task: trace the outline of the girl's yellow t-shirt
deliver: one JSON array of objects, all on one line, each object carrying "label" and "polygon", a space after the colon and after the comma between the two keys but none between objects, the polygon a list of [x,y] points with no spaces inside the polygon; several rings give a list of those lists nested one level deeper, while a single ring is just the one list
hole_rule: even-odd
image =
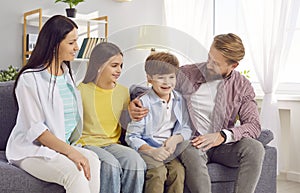
[{"label": "girl's yellow t-shirt", "polygon": [[121,134],[121,126],[119,122],[120,117],[123,110],[127,110],[128,105],[130,101],[128,88],[117,83],[115,88],[108,90],[97,87],[94,83],[79,83],[78,89],[80,90],[83,104],[83,133],[77,144],[95,146],[101,147],[120,142],[119,141]]}]

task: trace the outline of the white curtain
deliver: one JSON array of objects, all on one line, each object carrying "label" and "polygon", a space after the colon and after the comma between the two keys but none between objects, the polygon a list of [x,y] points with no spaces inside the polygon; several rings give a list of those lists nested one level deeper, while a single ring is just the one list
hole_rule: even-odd
[{"label": "white curtain", "polygon": [[[213,0],[164,0],[165,16],[165,24],[170,27],[172,27],[187,33],[193,37],[197,40],[208,50],[213,39]],[[203,62],[201,61],[195,61],[198,62]]]},{"label": "white curtain", "polygon": [[246,33],[246,39],[248,51],[251,55],[251,58],[254,65],[257,76],[264,94],[260,115],[262,127],[264,129],[269,129],[273,131],[275,139],[271,142],[273,146],[278,147],[278,143],[280,139],[280,124],[279,113],[275,93],[278,83],[280,72],[284,68],[286,59],[287,57],[293,36],[293,29],[295,28],[297,16],[299,8],[299,0],[243,0],[241,3],[241,14]]},{"label": "white curtain", "polygon": [[[279,113],[275,93],[280,75],[280,71],[284,69],[285,63],[292,40],[300,3],[300,0],[243,0],[237,1],[237,7],[227,10],[228,12],[233,11],[238,11],[237,17],[243,21],[238,24],[237,29],[243,28],[241,32],[246,49],[246,54],[251,56],[253,65],[264,94],[260,116],[263,129],[269,129],[273,131],[275,138],[271,143],[276,147],[280,138],[280,124]],[[214,1],[210,0],[164,0],[165,12],[165,21],[167,26],[173,27],[186,32],[198,40],[208,49],[212,41],[214,25]]]}]

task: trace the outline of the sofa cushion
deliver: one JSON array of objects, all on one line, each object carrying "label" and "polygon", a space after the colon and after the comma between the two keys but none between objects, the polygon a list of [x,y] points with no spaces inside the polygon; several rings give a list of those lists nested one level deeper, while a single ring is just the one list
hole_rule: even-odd
[{"label": "sofa cushion", "polygon": [[1,120],[0,129],[0,134],[1,138],[0,143],[0,151],[5,149],[7,141],[13,127],[14,127],[18,110],[17,104],[14,97],[14,92],[13,87],[14,89],[14,81],[10,81],[6,82],[0,82],[0,116]]},{"label": "sofa cushion", "polygon": [[230,182],[235,181],[237,176],[237,172],[238,168],[228,167],[225,166],[220,164],[214,163],[211,163],[207,164],[207,165],[210,177],[212,182]]},{"label": "sofa cushion", "polygon": [[4,151],[0,151],[0,182],[1,180],[0,191],[2,193],[36,193],[42,193],[40,192],[47,193],[65,193],[65,189],[63,187],[53,183],[49,183],[38,179],[32,176],[21,169],[13,165],[7,163],[7,160],[5,159],[5,155]]}]

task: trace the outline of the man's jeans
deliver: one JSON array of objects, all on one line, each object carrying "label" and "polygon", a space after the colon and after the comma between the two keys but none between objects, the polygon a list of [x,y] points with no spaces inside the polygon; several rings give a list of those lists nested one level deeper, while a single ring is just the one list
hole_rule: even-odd
[{"label": "man's jeans", "polygon": [[94,151],[98,156],[101,162],[100,181],[100,193],[120,193],[118,192],[127,193],[142,193],[143,189],[144,181],[144,176],[146,168],[146,164],[137,152],[131,148],[118,144],[113,144],[102,148],[93,146],[85,146],[84,148]]},{"label": "man's jeans", "polygon": [[[258,141],[254,139],[250,138],[244,138],[239,141],[234,143],[220,145],[211,149],[204,153],[201,149],[197,149],[190,144],[189,145],[183,144],[186,148],[179,156],[179,158],[183,164],[185,168],[186,172],[186,184],[191,193],[211,193],[211,183],[209,173],[208,175],[207,163],[212,162],[221,164],[230,167],[238,167],[238,174],[235,185],[235,193],[252,193],[254,192],[261,173],[262,165],[264,157],[264,148],[262,144]],[[189,143],[189,141],[185,141],[184,143]]]}]

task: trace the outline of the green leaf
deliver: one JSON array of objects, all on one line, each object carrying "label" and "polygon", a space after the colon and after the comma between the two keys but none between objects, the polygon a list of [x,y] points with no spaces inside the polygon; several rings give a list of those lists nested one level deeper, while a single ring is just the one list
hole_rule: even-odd
[{"label": "green leaf", "polygon": [[66,3],[69,5],[69,8],[72,8],[76,6],[81,2],[84,2],[86,0],[55,0],[55,3],[61,2]]},{"label": "green leaf", "polygon": [[249,79],[250,77],[250,70],[242,70],[244,71],[240,71],[240,74],[244,75],[245,77]]},{"label": "green leaf", "polygon": [[13,80],[15,80],[18,74],[18,68],[16,68],[10,65],[7,70],[1,70],[0,73],[0,82],[8,81]]}]

